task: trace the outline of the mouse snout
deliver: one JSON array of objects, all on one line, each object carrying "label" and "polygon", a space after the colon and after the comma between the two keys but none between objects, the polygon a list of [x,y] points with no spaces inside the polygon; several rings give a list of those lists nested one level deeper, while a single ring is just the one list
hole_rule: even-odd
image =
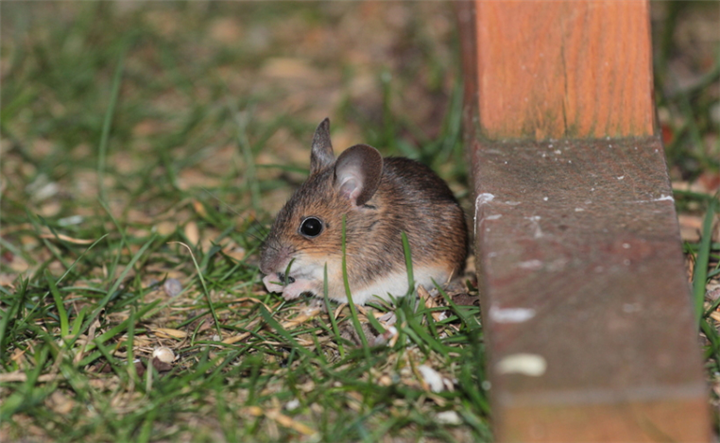
[{"label": "mouse snout", "polygon": [[264,246],[261,253],[260,268],[261,272],[266,275],[275,274],[277,273],[277,276],[284,276],[283,272],[276,272],[281,269],[285,270],[287,263],[291,260],[294,249],[287,245],[281,245],[268,241]]},{"label": "mouse snout", "polygon": [[284,273],[278,272],[277,275],[278,279],[282,282],[287,282],[287,284],[290,284],[295,282],[295,279],[291,276],[287,275],[287,277]]},{"label": "mouse snout", "polygon": [[295,278],[280,272],[273,272],[275,273],[270,273],[265,276],[262,281],[268,291],[269,292],[273,292],[282,293],[286,287],[294,283],[295,283]]}]

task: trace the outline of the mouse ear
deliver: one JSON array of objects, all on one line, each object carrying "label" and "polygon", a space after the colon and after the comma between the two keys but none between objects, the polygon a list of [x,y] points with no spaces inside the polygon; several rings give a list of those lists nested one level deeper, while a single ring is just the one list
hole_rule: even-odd
[{"label": "mouse ear", "polygon": [[330,137],[329,129],[330,125],[329,119],[325,118],[319,125],[316,130],[312,141],[311,160],[311,166],[310,175],[314,174],[332,165],[335,159]]},{"label": "mouse ear", "polygon": [[366,145],[354,145],[346,150],[339,156],[335,165],[335,187],[339,190],[340,194],[346,196],[357,206],[361,206],[371,199],[379,185],[383,168],[383,162],[381,154],[373,147]]}]

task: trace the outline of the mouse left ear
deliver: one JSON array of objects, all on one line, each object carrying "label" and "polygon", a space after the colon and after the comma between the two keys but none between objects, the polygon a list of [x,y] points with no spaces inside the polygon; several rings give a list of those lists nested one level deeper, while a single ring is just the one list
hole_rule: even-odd
[{"label": "mouse left ear", "polygon": [[361,144],[350,147],[339,156],[335,164],[335,176],[334,184],[342,196],[346,196],[356,206],[361,206],[371,199],[377,190],[381,179],[383,167],[383,160],[381,154],[373,147]]},{"label": "mouse left ear", "polygon": [[325,118],[318,126],[316,130],[312,141],[311,158],[311,169],[310,174],[312,175],[332,165],[335,159],[330,137],[330,123],[328,118]]}]

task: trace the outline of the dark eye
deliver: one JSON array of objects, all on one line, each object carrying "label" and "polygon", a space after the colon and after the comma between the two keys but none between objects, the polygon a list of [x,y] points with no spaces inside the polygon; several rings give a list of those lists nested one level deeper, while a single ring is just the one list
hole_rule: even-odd
[{"label": "dark eye", "polygon": [[309,217],[302,221],[299,232],[304,236],[310,238],[318,236],[323,230],[323,223],[320,219],[313,217]]}]

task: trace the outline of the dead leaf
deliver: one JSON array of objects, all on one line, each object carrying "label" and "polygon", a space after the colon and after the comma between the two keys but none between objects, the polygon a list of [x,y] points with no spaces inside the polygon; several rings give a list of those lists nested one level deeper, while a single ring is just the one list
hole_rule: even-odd
[{"label": "dead leaf", "polygon": [[192,201],[192,205],[195,212],[203,218],[207,218],[208,216],[207,212],[204,206],[200,201],[193,199]]},{"label": "dead leaf", "polygon": [[53,234],[41,234],[40,237],[47,239],[56,239],[56,238],[69,243],[85,245],[91,244],[97,240],[91,239],[81,239],[73,238],[63,234],[57,234],[57,236]]},{"label": "dead leaf", "polygon": [[183,339],[187,337],[187,333],[183,331],[175,329],[165,328],[157,328],[151,331],[159,338],[166,338]]},{"label": "dead leaf", "polygon": [[301,81],[313,81],[322,77],[317,70],[309,65],[306,60],[295,58],[270,58],[266,60],[261,69],[261,75],[268,78]]},{"label": "dead leaf", "polygon": [[[260,410],[260,413],[271,419],[275,421],[279,424],[285,427],[290,428],[302,434],[307,435],[313,435],[317,432],[305,424],[296,421],[289,417],[281,413],[276,409],[273,409],[265,411]],[[258,411],[254,410],[250,413],[256,416]]]},{"label": "dead leaf", "polygon": [[190,244],[195,245],[199,243],[200,238],[198,226],[195,222],[192,221],[187,223],[184,229],[185,236],[186,236]]},{"label": "dead leaf", "polygon": [[220,43],[229,44],[235,44],[241,39],[242,35],[241,29],[237,21],[231,18],[227,17],[225,18],[217,19],[211,24],[209,33],[210,37]]},{"label": "dead leaf", "polygon": [[714,311],[710,313],[709,316],[715,320],[715,321],[720,323],[720,312],[716,311]]},{"label": "dead leaf", "polygon": [[[28,378],[27,373],[19,371],[15,371],[15,372],[0,374],[0,383],[15,382],[26,382]],[[66,379],[63,374],[43,374],[38,377],[36,381],[43,383]]]},{"label": "dead leaf", "polygon": [[162,221],[156,225],[156,232],[162,236],[166,236],[172,234],[177,228],[177,224],[173,222],[169,221]]},{"label": "dead leaf", "polygon": [[245,257],[246,252],[244,248],[237,246],[226,246],[223,250],[224,254],[238,261],[242,261]]},{"label": "dead leaf", "polygon": [[70,397],[66,395],[60,390],[55,390],[46,401],[46,405],[52,410],[57,413],[63,415],[69,414],[75,406],[74,400]]},{"label": "dead leaf", "polygon": [[234,344],[243,340],[251,335],[251,333],[250,332],[246,332],[235,336],[227,338],[223,340],[222,339],[222,343],[227,344]]}]

